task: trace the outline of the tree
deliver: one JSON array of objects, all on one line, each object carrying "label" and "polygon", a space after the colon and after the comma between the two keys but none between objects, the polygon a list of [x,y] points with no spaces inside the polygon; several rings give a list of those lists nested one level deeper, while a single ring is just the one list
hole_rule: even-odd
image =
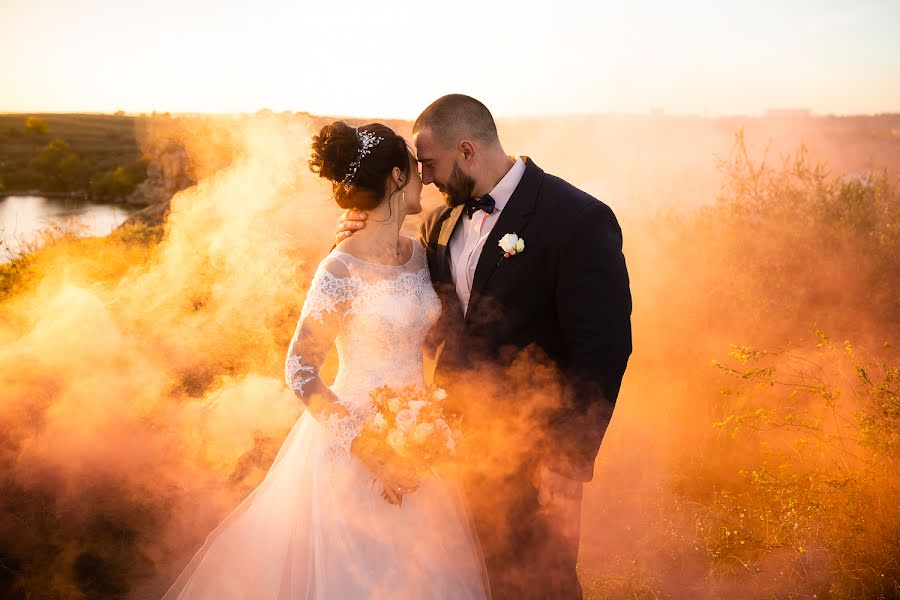
[{"label": "tree", "polygon": [[76,153],[70,153],[61,160],[59,166],[59,178],[65,190],[69,191],[84,190],[90,182],[90,172],[88,167]]},{"label": "tree", "polygon": [[109,200],[121,199],[133,192],[136,186],[136,182],[132,176],[124,167],[120,166],[115,169],[104,174],[98,179],[91,181],[90,188],[91,196],[98,199]]},{"label": "tree", "polygon": [[31,116],[26,119],[24,129],[25,133],[31,142],[32,151],[36,151],[37,148],[38,138],[46,136],[49,130],[49,127],[46,121],[38,117]]},{"label": "tree", "polygon": [[68,143],[61,139],[54,139],[38,154],[31,160],[30,166],[41,175],[40,189],[44,191],[75,191],[85,187],[89,179],[89,175],[87,167],[77,154],[72,151]]},{"label": "tree", "polygon": [[49,131],[49,126],[45,120],[34,116],[30,116],[26,119],[25,126],[25,130],[29,135],[36,136],[40,136],[47,135]]},{"label": "tree", "polygon": [[65,140],[57,138],[53,140],[38,154],[32,159],[30,165],[36,170],[43,175],[49,175],[55,172],[59,164],[65,156],[72,152],[69,144]]}]

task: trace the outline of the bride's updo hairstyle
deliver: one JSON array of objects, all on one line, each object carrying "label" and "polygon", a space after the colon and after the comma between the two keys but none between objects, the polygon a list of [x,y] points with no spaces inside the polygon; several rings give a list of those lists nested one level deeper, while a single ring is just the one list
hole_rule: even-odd
[{"label": "bride's updo hairstyle", "polygon": [[[410,168],[409,152],[405,140],[388,127],[379,123],[373,123],[356,128],[349,126],[345,121],[337,121],[324,127],[312,138],[312,153],[309,163],[311,171],[331,181],[336,202],[342,208],[369,210],[376,208],[381,202],[387,189],[388,179],[394,167],[398,167],[406,175],[404,186],[409,182]],[[367,149],[364,143],[365,134],[372,138],[382,139]]]}]

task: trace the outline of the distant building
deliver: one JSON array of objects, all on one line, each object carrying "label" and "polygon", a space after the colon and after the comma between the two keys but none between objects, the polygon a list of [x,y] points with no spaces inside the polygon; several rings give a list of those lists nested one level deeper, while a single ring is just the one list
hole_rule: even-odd
[{"label": "distant building", "polygon": [[807,118],[812,116],[812,113],[811,109],[806,108],[802,109],[767,109],[764,116],[772,118]]}]

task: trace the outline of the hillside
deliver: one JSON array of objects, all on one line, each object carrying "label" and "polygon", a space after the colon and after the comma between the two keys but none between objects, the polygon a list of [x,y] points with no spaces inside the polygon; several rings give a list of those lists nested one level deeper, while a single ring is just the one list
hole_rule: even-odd
[{"label": "hillside", "polygon": [[[603,199],[651,213],[667,206],[695,206],[713,200],[721,182],[715,167],[717,159],[727,159],[736,133],[742,130],[755,155],[767,153],[773,163],[803,144],[814,159],[827,162],[835,171],[850,175],[883,168],[894,174],[900,173],[900,114],[870,116],[758,117],[735,116],[711,118],[657,115],[610,115],[501,119],[497,122],[507,151],[530,155],[539,165]],[[305,123],[310,134],[334,118],[300,113],[273,113],[264,110],[252,115],[192,115],[0,114],[0,193],[16,191],[73,192],[112,201],[130,197],[136,204],[153,204],[227,166],[240,151],[241,130],[251,119],[269,116],[294,123]],[[412,122],[374,118],[347,118],[353,125],[379,119],[409,138]],[[45,121],[47,133],[27,132],[25,125],[29,116]],[[47,149],[57,139],[65,141],[67,148]],[[135,195],[134,190],[148,174],[151,180]]]},{"label": "hillside", "polygon": [[[121,167],[130,174],[129,189],[141,181],[146,166],[141,160],[143,154],[136,136],[136,124],[144,118],[121,115],[70,114],[1,114],[0,119],[0,192],[38,190],[47,193],[64,193],[105,195],[98,182]],[[35,117],[46,124],[46,132],[28,131],[25,126],[29,117]],[[66,145],[53,144],[55,140],[62,140]]]}]

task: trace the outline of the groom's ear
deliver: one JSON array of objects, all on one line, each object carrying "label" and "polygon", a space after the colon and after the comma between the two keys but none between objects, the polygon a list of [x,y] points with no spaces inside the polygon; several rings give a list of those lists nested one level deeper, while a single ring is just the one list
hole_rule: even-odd
[{"label": "groom's ear", "polygon": [[463,160],[471,160],[475,153],[475,149],[474,145],[471,141],[463,139],[465,140],[460,141],[458,148],[463,155]]}]

